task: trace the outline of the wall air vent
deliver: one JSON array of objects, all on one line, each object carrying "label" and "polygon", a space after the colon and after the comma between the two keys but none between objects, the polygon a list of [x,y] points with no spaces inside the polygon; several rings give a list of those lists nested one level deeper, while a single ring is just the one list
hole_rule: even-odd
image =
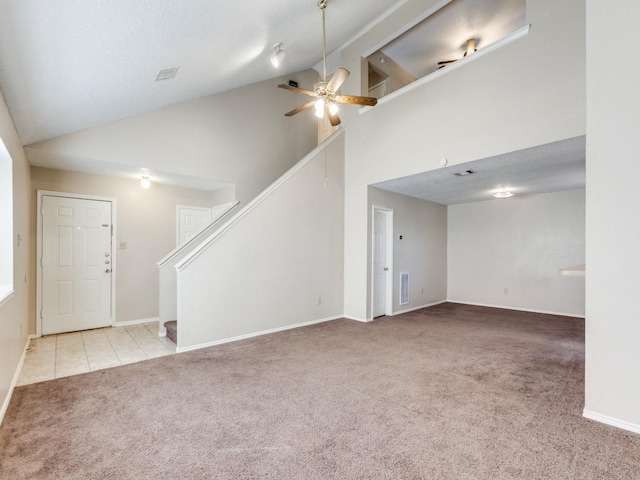
[{"label": "wall air vent", "polygon": [[462,177],[463,176],[467,176],[475,173],[475,171],[470,169],[467,170],[453,173],[454,176]]},{"label": "wall air vent", "polygon": [[163,69],[159,71],[156,77],[155,82],[172,79],[176,76],[176,74],[180,67],[171,67],[173,68]]},{"label": "wall air vent", "polygon": [[409,303],[409,272],[400,272],[400,292],[399,305],[405,305]]}]

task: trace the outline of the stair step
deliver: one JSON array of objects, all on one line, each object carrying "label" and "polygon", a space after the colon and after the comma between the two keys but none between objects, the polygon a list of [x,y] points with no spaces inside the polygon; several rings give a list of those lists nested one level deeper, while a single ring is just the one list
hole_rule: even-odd
[{"label": "stair step", "polygon": [[164,323],[164,327],[166,328],[166,336],[171,340],[177,345],[177,322],[178,321],[174,320],[173,321],[169,321]]}]

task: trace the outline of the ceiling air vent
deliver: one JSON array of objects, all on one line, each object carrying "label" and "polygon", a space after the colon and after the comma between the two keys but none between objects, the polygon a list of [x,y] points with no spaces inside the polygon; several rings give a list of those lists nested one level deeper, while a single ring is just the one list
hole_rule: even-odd
[{"label": "ceiling air vent", "polygon": [[176,74],[180,67],[171,67],[173,68],[164,69],[160,70],[157,75],[155,80],[156,82],[166,80],[173,79],[176,75]]},{"label": "ceiling air vent", "polygon": [[462,177],[463,176],[467,176],[475,173],[475,171],[470,169],[467,170],[453,173],[454,176]]}]

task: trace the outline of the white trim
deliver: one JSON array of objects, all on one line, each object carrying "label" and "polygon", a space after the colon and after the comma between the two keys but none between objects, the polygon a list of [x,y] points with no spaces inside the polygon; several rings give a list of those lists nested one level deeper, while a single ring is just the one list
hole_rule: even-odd
[{"label": "white trim", "polygon": [[273,333],[294,329],[344,318],[343,314],[335,316],[329,317],[285,326],[242,335],[204,343],[186,347],[175,348],[177,353],[181,353],[213,346],[237,341]]},{"label": "white trim", "polygon": [[196,235],[183,244],[173,250],[159,261],[155,264],[162,269],[165,265],[192,245],[192,244],[197,242],[210,233],[213,228],[218,226],[222,219],[227,216],[229,212],[239,205],[241,201],[234,201],[227,209]]},{"label": "white trim", "polygon": [[14,375],[1,409],[0,410],[0,426],[2,423],[5,415],[11,400],[13,392],[21,374],[21,373],[29,346],[31,339],[35,337],[33,335],[29,335],[26,340],[25,346],[18,364],[14,373]]},{"label": "white trim", "polygon": [[435,302],[405,309],[395,312],[390,316],[393,316],[400,315],[421,309],[431,307],[449,302],[446,300],[443,300]]},{"label": "white trim", "polygon": [[638,434],[640,434],[640,425],[629,422],[605,415],[595,412],[584,409],[583,412],[583,417],[595,421],[611,426],[615,427]]},{"label": "white trim", "polygon": [[138,319],[126,321],[116,322],[112,324],[112,327],[121,327],[135,325],[139,324],[155,322],[159,322],[159,317],[152,317],[148,318]]},{"label": "white trim", "polygon": [[344,128],[340,128],[335,132],[329,138],[315,148],[268,187],[251,201],[242,209],[233,216],[182,260],[175,265],[176,270],[180,272],[186,268],[215,242],[260,204],[276,190],[282,186],[285,182],[314,158],[320,152],[330,144],[344,132]]},{"label": "white trim", "polygon": [[1,288],[0,291],[0,307],[4,305],[6,303],[14,296],[15,292],[13,288],[12,287],[8,287],[3,292]]},{"label": "white trim", "polygon": [[[422,86],[440,77],[485,55],[522,37],[526,36],[529,32],[531,25],[528,24],[518,30],[487,46],[479,50],[475,53],[450,64],[445,68],[439,69],[383,97],[377,101],[376,108],[388,102],[397,97],[401,96],[414,89]],[[365,106],[358,109],[358,114],[363,114],[373,109],[375,107]]]},{"label": "white trim", "polygon": [[447,299],[446,302],[467,305],[485,307],[502,309],[518,311],[534,313],[547,314],[552,315],[569,317],[585,319],[585,316],[576,314],[544,310],[536,309],[531,309],[512,306],[507,306],[481,303],[460,301],[458,300]]},{"label": "white trim", "polygon": [[108,197],[41,190],[37,190],[37,209],[36,213],[37,225],[36,275],[36,309],[35,314],[36,334],[36,338],[42,337],[42,318],[39,316],[42,308],[42,267],[41,263],[42,255],[42,212],[43,196],[50,196],[89,200],[105,201],[111,203],[111,222],[112,226],[111,247],[111,308],[110,317],[111,325],[115,324],[116,300],[116,256],[113,252],[116,250],[117,228],[117,199],[114,197]]},{"label": "white trim", "polygon": [[344,314],[343,317],[349,320],[357,321],[363,323],[368,323],[373,321],[373,319],[367,319],[359,317],[348,315]]}]

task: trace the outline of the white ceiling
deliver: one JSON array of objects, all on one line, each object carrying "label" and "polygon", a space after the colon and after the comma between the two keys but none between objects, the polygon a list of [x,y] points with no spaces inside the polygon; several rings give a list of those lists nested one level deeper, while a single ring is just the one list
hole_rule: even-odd
[{"label": "white ceiling", "polygon": [[[378,183],[373,186],[381,189],[446,205],[458,204],[493,199],[492,194],[502,187],[519,196],[575,189],[585,187],[585,136],[574,138],[452,166]],[[459,177],[453,173],[471,170],[476,172],[470,175]]]},{"label": "white ceiling", "polygon": [[517,30],[525,25],[525,0],[457,0],[447,5],[380,49],[387,56],[393,60],[416,78],[420,78],[438,69],[438,61],[460,59],[466,48],[466,39],[475,39],[477,49],[481,49]]},{"label": "white ceiling", "polygon": [[[321,11],[314,0],[113,0],[106,1],[87,0],[0,0],[0,85],[19,133],[25,145],[241,86],[309,68],[318,63],[322,55]],[[329,0],[327,10],[328,51],[335,50],[396,4],[399,0]],[[281,70],[274,70],[269,60],[275,44],[280,42],[287,55]],[[159,70],[180,66],[176,79],[154,83]]]},{"label": "white ceiling", "polygon": [[[0,86],[24,145],[242,86],[317,66],[322,54],[321,13],[315,0],[108,0],[71,0],[55,2],[48,0],[0,0]],[[482,200],[499,184],[508,184],[519,194],[584,187],[584,137],[466,164],[478,171],[475,175],[459,178],[450,176],[459,167],[451,167],[378,184],[382,188],[446,204]],[[523,0],[455,0],[423,26],[414,28],[411,35],[383,47],[385,52],[409,69],[416,70],[417,46],[421,45],[423,64],[431,65],[442,59],[459,57],[466,38],[477,38],[479,49],[523,23]],[[348,42],[379,17],[406,0],[329,0],[327,11],[328,52]],[[100,174],[138,177],[129,167],[91,159],[60,157],[50,167]],[[157,181],[211,190],[225,185],[208,180],[194,185],[192,180],[154,172]],[[274,69],[269,60],[275,44],[281,42],[287,56],[281,70]],[[159,69],[180,67],[174,80],[154,82]],[[431,60],[424,60],[425,46],[432,49]],[[30,160],[37,164],[38,160],[31,151]]]}]

